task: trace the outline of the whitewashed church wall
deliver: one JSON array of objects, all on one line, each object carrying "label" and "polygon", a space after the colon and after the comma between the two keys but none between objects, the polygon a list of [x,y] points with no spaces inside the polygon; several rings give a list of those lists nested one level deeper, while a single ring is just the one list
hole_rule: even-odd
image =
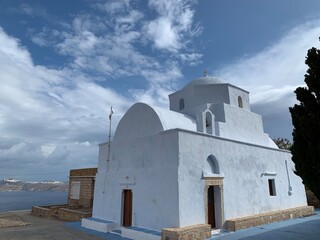
[{"label": "whitewashed church wall", "polygon": [[252,112],[249,112],[240,108],[224,104],[223,103],[224,112],[225,116],[225,123],[218,123],[219,129],[219,136],[226,138],[255,144],[265,146],[270,146],[269,140],[269,136],[264,133],[262,120],[261,116]]},{"label": "whitewashed church wall", "polygon": [[[203,134],[194,134],[190,132],[179,131],[179,150],[180,154],[179,167],[179,204],[180,226],[185,226],[202,223],[206,222],[205,215],[204,182],[202,178],[202,169],[206,168],[207,157],[211,154],[215,156],[219,163],[220,173],[224,175],[223,185],[224,197],[224,215],[225,219],[235,218],[284,209],[306,205],[306,198],[301,178],[295,175],[292,169],[293,165],[290,153],[274,149],[267,148],[226,140],[220,139],[216,137],[208,137]],[[276,196],[270,196],[269,192],[268,179],[274,179],[276,188]],[[267,176],[262,174],[265,173],[277,174],[274,176]],[[289,178],[288,178],[285,161],[287,161],[288,167]],[[290,185],[292,189],[292,195],[289,195]]]},{"label": "whitewashed church wall", "polygon": [[194,95],[192,100],[193,104],[192,108],[193,107],[194,107],[208,103],[223,103],[230,104],[230,99],[228,89],[228,84],[219,84],[215,85],[203,85],[195,86],[194,89]]},{"label": "whitewashed church wall", "polygon": [[[180,227],[199,224],[206,223],[205,214],[205,210],[204,189],[205,183],[202,177],[203,166],[204,164],[201,158],[202,157],[205,146],[195,149],[195,146],[199,146],[199,141],[196,135],[195,139],[191,134],[183,133],[179,132],[179,167],[178,171],[179,193],[179,217]],[[186,151],[187,147],[189,149]]]},{"label": "whitewashed church wall", "polygon": [[[192,88],[187,88],[189,89],[184,89],[173,93],[169,95],[169,105],[170,103],[169,109],[176,112],[185,113],[190,109],[193,99],[194,99],[193,94]],[[182,109],[180,109],[180,99],[184,99],[184,108]]]},{"label": "whitewashed church wall", "polygon": [[[131,189],[133,194],[133,207],[132,222],[133,226],[143,227],[160,231],[163,227],[174,227],[179,226],[178,209],[178,185],[177,181],[178,155],[177,132],[171,132],[169,133],[152,135],[141,138],[131,139],[127,141],[114,141],[110,156],[110,164],[106,178],[103,174],[106,168],[103,164],[99,164],[99,169],[96,180],[94,209],[93,212],[93,217],[118,222],[121,226],[122,218],[122,193],[123,189]],[[106,154],[106,150],[101,150],[100,154]],[[103,161],[104,157],[99,160]]]},{"label": "whitewashed church wall", "polygon": [[230,101],[230,105],[237,107],[239,107],[238,97],[241,97],[242,101],[243,109],[250,111],[250,105],[249,96],[248,92],[241,90],[230,85],[228,87]]}]

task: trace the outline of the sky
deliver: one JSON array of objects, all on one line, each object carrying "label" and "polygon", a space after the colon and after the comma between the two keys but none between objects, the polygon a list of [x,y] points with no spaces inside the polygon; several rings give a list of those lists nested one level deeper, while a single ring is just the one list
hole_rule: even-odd
[{"label": "sky", "polygon": [[168,109],[168,94],[180,89],[190,81],[202,76],[206,69],[209,74],[249,91],[252,111],[262,115],[265,131],[272,138],[282,137],[291,139],[292,125],[288,108],[296,103],[294,91],[298,86],[303,86],[306,67],[304,63],[307,50],[312,47],[319,47],[320,25],[320,0],[270,0],[266,1],[246,0],[185,0],[114,0],[40,1],[1,0],[0,14],[0,178],[11,177],[27,181],[48,180],[67,180],[70,169],[90,167],[96,167],[98,160],[98,144],[108,140],[108,117],[111,105],[114,109],[112,135],[120,119],[129,107],[136,102],[143,102]]}]

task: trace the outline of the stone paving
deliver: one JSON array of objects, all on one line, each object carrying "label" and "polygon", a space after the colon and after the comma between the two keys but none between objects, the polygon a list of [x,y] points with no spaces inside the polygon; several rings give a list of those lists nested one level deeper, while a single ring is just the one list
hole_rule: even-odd
[{"label": "stone paving", "polygon": [[[68,223],[56,220],[32,216],[29,211],[15,211],[13,212],[0,213],[0,239],[21,240],[38,240],[42,239],[51,240],[61,239],[76,240],[99,240],[103,239],[110,240],[131,240],[127,238],[123,238],[115,233],[102,233],[82,228],[79,222]],[[287,240],[298,239],[315,240],[320,239],[320,210],[318,209],[315,215],[307,217],[288,220],[280,222],[263,225],[233,232],[223,232],[215,233],[209,240],[265,240],[269,239],[276,240]]]},{"label": "stone paving", "polygon": [[316,240],[320,240],[320,209],[317,209],[314,216],[305,217],[267,224],[259,226],[241,230],[234,232],[222,232],[214,234],[209,240],[217,240],[215,239],[224,240],[271,240],[290,240],[297,239]]},{"label": "stone paving", "polygon": [[[101,240],[102,238],[94,235],[65,226],[65,222],[60,221],[52,219],[48,219],[40,217],[32,216],[30,210],[26,211],[15,211],[3,213],[0,213],[0,217],[6,225],[4,224],[0,229],[0,239],[3,240],[65,240]],[[20,225],[23,223],[25,225]]]},{"label": "stone paving", "polygon": [[8,227],[12,227],[23,226],[30,225],[24,219],[20,217],[15,214],[8,212],[4,212],[6,213],[0,213],[0,228]]}]

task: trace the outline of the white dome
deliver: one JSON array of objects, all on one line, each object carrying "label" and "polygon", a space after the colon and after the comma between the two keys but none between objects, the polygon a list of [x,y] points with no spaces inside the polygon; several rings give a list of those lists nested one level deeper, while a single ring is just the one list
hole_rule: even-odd
[{"label": "white dome", "polygon": [[215,77],[205,76],[206,77],[201,77],[193,80],[187,84],[184,88],[186,88],[192,86],[202,85],[219,84],[224,83],[224,81],[222,81],[222,80]]}]

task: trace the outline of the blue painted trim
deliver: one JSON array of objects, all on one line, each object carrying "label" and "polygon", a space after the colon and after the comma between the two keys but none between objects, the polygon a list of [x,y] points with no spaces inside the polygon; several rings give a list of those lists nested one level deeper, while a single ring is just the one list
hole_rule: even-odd
[{"label": "blue painted trim", "polygon": [[103,238],[101,239],[110,240],[132,240],[134,239],[126,238],[122,237],[116,234],[110,233],[111,232],[105,233],[101,232],[90,229],[89,229],[82,227],[80,222],[69,222],[64,224],[66,226],[74,229],[77,230],[87,233],[87,234],[97,236]]}]

